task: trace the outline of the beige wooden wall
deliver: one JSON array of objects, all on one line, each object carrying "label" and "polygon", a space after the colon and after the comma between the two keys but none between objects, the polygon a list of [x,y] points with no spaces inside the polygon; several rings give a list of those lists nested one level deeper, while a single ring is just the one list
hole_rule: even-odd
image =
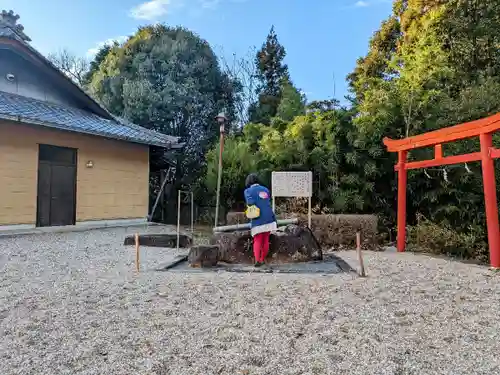
[{"label": "beige wooden wall", "polygon": [[[146,218],[148,211],[149,149],[145,146],[72,133],[46,129],[28,125],[0,120],[0,225],[29,224],[36,224],[38,144],[45,144],[76,148],[78,149],[77,175],[77,188],[76,221]],[[95,167],[87,169],[86,165],[89,160],[93,161]]]}]

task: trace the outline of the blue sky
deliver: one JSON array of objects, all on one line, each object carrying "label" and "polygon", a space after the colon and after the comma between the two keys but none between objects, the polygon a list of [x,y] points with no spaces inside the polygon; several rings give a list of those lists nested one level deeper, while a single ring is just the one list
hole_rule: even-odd
[{"label": "blue sky", "polygon": [[98,44],[114,38],[122,38],[133,33],[138,26],[154,22],[164,22],[170,25],[181,25],[194,31],[209,42],[218,54],[245,56],[252,46],[260,47],[273,23],[280,39],[287,51],[286,60],[294,83],[305,92],[310,100],[333,97],[333,75],[336,77],[336,96],[341,99],[347,92],[345,77],[353,68],[358,57],[366,53],[369,38],[391,11],[391,0],[168,0],[0,0],[0,9],[13,10],[20,15],[20,23],[24,25],[25,31],[33,40],[32,45],[46,55],[64,47],[81,56],[89,55]]}]

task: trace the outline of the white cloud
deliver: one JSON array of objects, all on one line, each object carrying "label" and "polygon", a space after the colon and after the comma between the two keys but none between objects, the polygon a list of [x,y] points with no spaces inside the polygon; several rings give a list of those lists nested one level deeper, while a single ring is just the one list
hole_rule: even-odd
[{"label": "white cloud", "polygon": [[357,1],[354,5],[356,7],[368,7],[370,4],[366,1],[361,0]]},{"label": "white cloud", "polygon": [[220,2],[220,0],[199,0],[200,4],[203,8],[207,8],[212,9],[216,7]]},{"label": "white cloud", "polygon": [[152,21],[156,20],[161,17],[168,13],[172,4],[172,0],[151,0],[140,4],[131,9],[130,16],[137,19]]},{"label": "white cloud", "polygon": [[133,18],[141,20],[146,20],[152,22],[157,21],[163,17],[172,13],[176,10],[185,6],[185,5],[189,5],[189,10],[198,13],[204,9],[214,9],[224,2],[243,3],[250,0],[191,0],[188,2],[185,0],[148,0],[134,7],[130,10],[129,15]]},{"label": "white cloud", "polygon": [[96,55],[100,48],[104,47],[106,45],[112,45],[114,41],[121,43],[125,42],[128,38],[127,36],[119,36],[119,37],[107,39],[107,40],[97,43],[94,47],[89,49],[87,52],[87,57],[93,57]]}]

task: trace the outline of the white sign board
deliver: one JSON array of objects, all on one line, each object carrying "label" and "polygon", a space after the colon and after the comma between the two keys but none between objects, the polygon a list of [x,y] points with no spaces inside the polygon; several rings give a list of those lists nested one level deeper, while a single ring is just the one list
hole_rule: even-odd
[{"label": "white sign board", "polygon": [[272,197],[312,197],[313,188],[312,173],[311,171],[303,172],[294,171],[296,172],[272,172]]}]

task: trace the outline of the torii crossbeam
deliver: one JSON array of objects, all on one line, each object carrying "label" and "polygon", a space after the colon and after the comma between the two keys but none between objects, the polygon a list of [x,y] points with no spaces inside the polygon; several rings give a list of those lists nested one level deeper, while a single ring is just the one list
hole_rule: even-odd
[{"label": "torii crossbeam", "polygon": [[[490,263],[493,268],[500,268],[500,233],[496,189],[494,165],[494,159],[500,158],[500,149],[493,148],[492,134],[500,129],[500,113],[486,118],[398,140],[386,138],[383,141],[388,151],[398,153],[398,162],[394,169],[398,172],[397,248],[401,252],[405,251],[406,234],[407,170],[463,163],[477,161],[481,162],[488,236]],[[480,140],[480,152],[476,152],[457,156],[443,156],[443,144],[477,136]],[[434,158],[429,160],[408,162],[408,152],[413,149],[434,146]]]}]

